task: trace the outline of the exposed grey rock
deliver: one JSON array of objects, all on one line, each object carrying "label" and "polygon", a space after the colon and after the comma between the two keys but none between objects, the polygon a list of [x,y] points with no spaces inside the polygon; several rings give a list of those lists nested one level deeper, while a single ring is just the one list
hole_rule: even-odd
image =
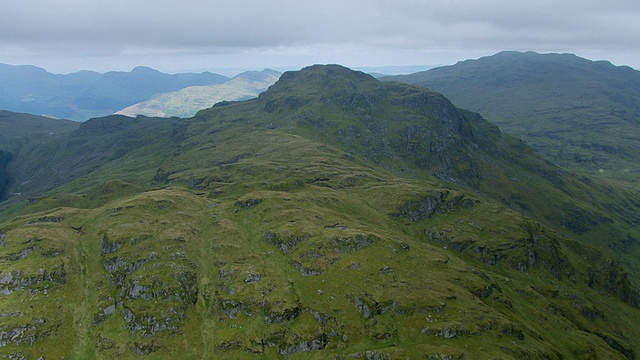
[{"label": "exposed grey rock", "polygon": [[337,223],[333,225],[328,225],[323,228],[339,229],[342,230],[347,230],[348,228],[348,227],[339,223]]},{"label": "exposed grey rock", "polygon": [[399,209],[399,213],[394,214],[396,217],[407,218],[414,222],[433,217],[432,216],[439,209],[444,197],[446,196],[446,193],[436,191],[432,191],[432,195],[428,195],[417,201],[411,200],[406,203]]},{"label": "exposed grey rock", "polygon": [[272,231],[268,231],[263,234],[262,239],[279,248],[284,254],[291,252],[296,245],[301,242],[308,240],[310,236],[309,234],[299,235],[282,236],[279,234]]},{"label": "exposed grey rock", "polygon": [[112,258],[103,260],[103,267],[110,275],[112,282],[117,285],[122,286],[123,283],[127,276],[139,269],[146,263],[149,261],[147,258],[139,259],[130,263],[125,260],[125,258],[117,257]]},{"label": "exposed grey rock", "polygon": [[110,273],[112,273],[118,270],[119,268],[124,267],[127,265],[123,258],[117,257],[113,257],[115,258],[108,259],[104,261],[103,262],[103,266],[106,271]]},{"label": "exposed grey rock", "polygon": [[376,305],[374,305],[370,306],[365,300],[357,296],[355,296],[354,301],[356,307],[359,312],[363,313],[363,316],[367,319],[371,318],[377,314]]},{"label": "exposed grey rock", "polygon": [[10,354],[6,356],[7,359],[12,360],[25,360],[26,358],[20,350],[19,352]]},{"label": "exposed grey rock", "polygon": [[330,317],[328,314],[324,313],[319,313],[319,312],[312,309],[308,308],[309,313],[319,322],[322,324],[326,323],[330,318]]},{"label": "exposed grey rock", "polygon": [[174,299],[184,305],[185,309],[196,304],[197,300],[198,294],[199,289],[197,285],[197,277],[195,273],[191,272],[182,272],[175,275],[175,282],[177,290],[173,292],[174,296]]},{"label": "exposed grey rock", "polygon": [[222,300],[220,306],[221,311],[225,314],[231,319],[237,319],[237,316],[242,312],[246,312],[245,307],[242,301],[226,300]]},{"label": "exposed grey rock", "polygon": [[5,232],[0,232],[0,246],[3,246],[4,244]]},{"label": "exposed grey rock", "polygon": [[113,304],[108,307],[104,309],[103,313],[107,316],[111,316],[115,311],[116,307],[115,308],[115,304]]},{"label": "exposed grey rock", "polygon": [[227,352],[232,350],[241,349],[242,347],[242,343],[240,339],[236,338],[230,341],[223,342],[216,344],[215,348],[216,352]]},{"label": "exposed grey rock", "polygon": [[343,238],[334,236],[330,237],[330,243],[333,247],[334,252],[343,253],[355,252],[361,249],[370,246],[374,241],[381,240],[373,235],[367,236],[363,234],[359,234],[352,237]]},{"label": "exposed grey rock", "polygon": [[[12,344],[16,345],[25,344],[29,346],[33,345],[38,339],[38,331],[39,325],[46,323],[45,317],[40,319],[33,319],[27,324],[10,329],[1,328],[0,333],[0,348]],[[41,333],[41,337],[46,336]]]},{"label": "exposed grey rock", "polygon": [[8,313],[0,313],[0,317],[22,317],[23,315],[23,313],[19,311],[14,311],[16,312]]},{"label": "exposed grey rock", "polygon": [[33,245],[32,247],[28,247],[23,249],[18,252],[6,255],[2,257],[2,259],[10,261],[17,261],[23,259],[29,255],[34,249]]},{"label": "exposed grey rock", "polygon": [[250,274],[245,278],[244,282],[248,284],[251,284],[259,282],[261,279],[261,274]]},{"label": "exposed grey rock", "polygon": [[291,345],[279,350],[280,354],[287,356],[295,353],[302,352],[307,352],[316,350],[320,350],[325,348],[328,342],[326,334],[322,334],[320,337],[297,343],[298,344]]},{"label": "exposed grey rock", "polygon": [[64,264],[53,267],[53,271],[48,272],[41,268],[37,275],[25,276],[22,272],[16,271],[18,272],[8,273],[4,274],[0,280],[0,293],[8,295],[15,291],[27,289],[33,293],[40,291],[36,289],[31,289],[33,286],[45,281],[51,283],[49,284],[61,285],[66,283],[66,273]]},{"label": "exposed grey rock", "polygon": [[306,277],[310,276],[314,276],[322,274],[322,271],[305,267],[299,262],[295,261],[293,263],[296,268],[298,268],[299,271],[302,275]]},{"label": "exposed grey rock", "polygon": [[65,253],[65,250],[63,249],[50,249],[47,251],[41,251],[40,254],[41,256],[46,257],[55,257],[61,255]]},{"label": "exposed grey rock", "polygon": [[379,353],[374,351],[367,351],[363,354],[364,353],[354,353],[349,355],[351,358],[356,359],[377,360],[389,360],[390,358],[388,355]]},{"label": "exposed grey rock", "polygon": [[117,305],[113,304],[104,309],[100,309],[100,310],[94,317],[93,325],[95,326],[109,318],[110,316],[114,314],[116,309],[116,306]]},{"label": "exposed grey rock", "polygon": [[269,324],[277,323],[279,324],[283,324],[296,318],[300,315],[301,311],[299,307],[295,307],[293,308],[289,308],[285,309],[282,313],[277,313],[267,314],[264,318],[265,322]]},{"label": "exposed grey rock", "polygon": [[123,310],[123,316],[124,320],[126,323],[130,323],[134,319],[133,314],[129,309],[125,308]]},{"label": "exposed grey rock", "polygon": [[105,233],[102,237],[99,247],[100,251],[102,255],[113,253],[117,251],[121,245],[115,241],[111,241],[108,239],[106,234]]},{"label": "exposed grey rock", "polygon": [[[127,293],[127,296],[133,299],[140,298],[141,298],[141,293],[145,292],[151,288],[151,286],[145,286],[139,285],[139,281],[134,281],[132,286]],[[146,298],[142,297],[143,299],[148,300],[150,299]]]},{"label": "exposed grey rock", "polygon": [[154,337],[158,332],[169,331],[170,333],[174,333],[179,330],[182,325],[181,320],[184,316],[177,313],[163,314],[167,316],[163,316],[160,320],[156,316],[148,315],[136,315],[132,310],[125,307],[123,310],[123,314],[126,325],[130,331],[130,336],[133,336],[136,332],[140,332],[141,335],[145,337]]},{"label": "exposed grey rock", "polygon": [[445,327],[442,331],[442,336],[447,339],[450,339],[456,337],[458,334],[456,328]]},{"label": "exposed grey rock", "polygon": [[37,220],[29,222],[28,225],[30,225],[40,223],[58,223],[63,221],[65,219],[62,217],[42,217]]},{"label": "exposed grey rock", "polygon": [[4,274],[0,280],[0,284],[8,284],[12,283],[13,279],[13,276],[11,272]]},{"label": "exposed grey rock", "polygon": [[428,229],[426,229],[425,232],[429,240],[434,241],[442,245],[446,245],[451,239],[450,237],[446,235],[446,232],[431,231]]},{"label": "exposed grey rock", "polygon": [[390,359],[388,355],[379,353],[374,351],[366,351],[365,354],[365,358],[368,360],[388,360]]},{"label": "exposed grey rock", "polygon": [[247,200],[241,201],[237,201],[233,204],[236,206],[238,206],[242,208],[248,208],[259,204],[263,201],[260,199],[249,199]]}]

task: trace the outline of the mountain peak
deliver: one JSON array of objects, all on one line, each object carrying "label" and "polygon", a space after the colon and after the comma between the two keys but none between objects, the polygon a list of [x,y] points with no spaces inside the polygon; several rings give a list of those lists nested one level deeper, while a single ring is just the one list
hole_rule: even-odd
[{"label": "mountain peak", "polygon": [[329,78],[346,80],[373,81],[377,81],[372,76],[360,71],[354,70],[344,66],[336,64],[321,65],[317,64],[303,68],[299,71],[289,71],[284,73],[280,79],[284,82],[294,80],[325,80]]},{"label": "mountain peak", "polygon": [[144,66],[136,66],[136,67],[132,69],[131,73],[134,74],[157,74],[161,73],[161,72],[152,68]]},{"label": "mountain peak", "polygon": [[342,99],[370,92],[382,85],[379,81],[367,74],[339,65],[332,64],[330,65],[315,65],[304,68],[298,71],[289,71],[282,74],[279,80],[258,98],[269,103],[278,103],[284,101],[290,103],[294,97],[296,103],[313,99],[323,101],[330,99]]},{"label": "mountain peak", "polygon": [[274,78],[279,78],[281,75],[281,73],[275,70],[269,69],[265,69],[258,71],[249,71],[243,72],[233,77],[233,79],[243,79],[249,81],[263,81],[266,79],[276,77]]}]

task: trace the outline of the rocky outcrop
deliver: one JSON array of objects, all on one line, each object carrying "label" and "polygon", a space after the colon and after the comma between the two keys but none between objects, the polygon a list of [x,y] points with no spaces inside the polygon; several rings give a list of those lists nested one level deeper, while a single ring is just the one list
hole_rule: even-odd
[{"label": "rocky outcrop", "polygon": [[234,204],[234,205],[244,209],[252,207],[257,205],[261,203],[263,201],[260,199],[248,199],[246,200],[240,201],[236,201]]},{"label": "rocky outcrop", "polygon": [[436,213],[456,212],[461,209],[465,209],[471,207],[476,203],[472,200],[467,198],[462,194],[454,195],[449,193],[449,191],[434,191],[429,194],[423,196],[419,199],[415,200],[410,200],[404,204],[394,216],[400,218],[406,218],[414,222],[430,218]]},{"label": "rocky outcrop", "polygon": [[262,240],[267,242],[277,247],[282,253],[286,254],[291,252],[296,245],[304,241],[308,240],[310,236],[309,234],[299,235],[281,235],[272,231],[268,231],[263,234]]},{"label": "rocky outcrop", "polygon": [[26,274],[20,271],[9,272],[1,275],[0,278],[0,293],[3,294],[8,295],[16,291],[27,290],[31,293],[46,292],[51,288],[56,288],[66,283],[66,272],[64,263],[61,264],[53,267],[53,269],[48,271],[42,268],[38,270],[38,274]]},{"label": "rocky outcrop", "polygon": [[25,344],[31,346],[37,341],[39,337],[44,337],[40,330],[41,330],[41,325],[45,324],[47,320],[44,317],[39,319],[33,319],[29,322],[23,325],[15,327],[0,325],[0,348],[4,347],[10,344],[15,345]]},{"label": "rocky outcrop", "polygon": [[369,235],[359,234],[352,237],[343,237],[331,236],[329,239],[329,243],[334,251],[341,254],[348,253],[352,253],[362,249],[369,246],[375,242],[382,240],[374,235]]}]

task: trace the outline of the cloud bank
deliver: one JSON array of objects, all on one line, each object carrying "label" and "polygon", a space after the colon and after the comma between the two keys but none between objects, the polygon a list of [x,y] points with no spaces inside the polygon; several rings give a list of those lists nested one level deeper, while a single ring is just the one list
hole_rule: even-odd
[{"label": "cloud bank", "polygon": [[392,63],[401,64],[429,63],[429,57],[439,57],[484,54],[506,49],[611,54],[611,58],[636,58],[640,49],[640,2],[616,0],[607,2],[589,0],[578,1],[566,0],[525,2],[500,0],[443,0],[438,2],[414,0],[365,0],[309,2],[282,0],[266,1],[143,0],[20,0],[4,4],[0,20],[0,62],[11,58],[62,59],[78,63],[103,60],[121,61],[125,58],[169,64],[183,61],[186,66],[198,58],[220,63],[230,62],[245,66],[258,61],[283,62],[333,59],[373,65]]}]

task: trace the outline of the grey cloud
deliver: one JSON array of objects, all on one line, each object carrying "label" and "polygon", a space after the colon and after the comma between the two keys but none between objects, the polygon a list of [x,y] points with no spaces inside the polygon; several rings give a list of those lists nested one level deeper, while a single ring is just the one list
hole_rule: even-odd
[{"label": "grey cloud", "polygon": [[0,22],[0,55],[20,48],[23,52],[38,54],[75,53],[81,55],[93,54],[166,53],[210,53],[284,47],[334,46],[341,49],[350,46],[389,50],[426,48],[437,49],[572,49],[579,47],[598,50],[640,48],[640,2],[617,0],[606,2],[591,0],[565,0],[526,2],[507,0],[452,0],[432,1],[410,0],[330,0],[310,2],[286,0],[263,1],[149,0],[20,0],[4,4]]}]

